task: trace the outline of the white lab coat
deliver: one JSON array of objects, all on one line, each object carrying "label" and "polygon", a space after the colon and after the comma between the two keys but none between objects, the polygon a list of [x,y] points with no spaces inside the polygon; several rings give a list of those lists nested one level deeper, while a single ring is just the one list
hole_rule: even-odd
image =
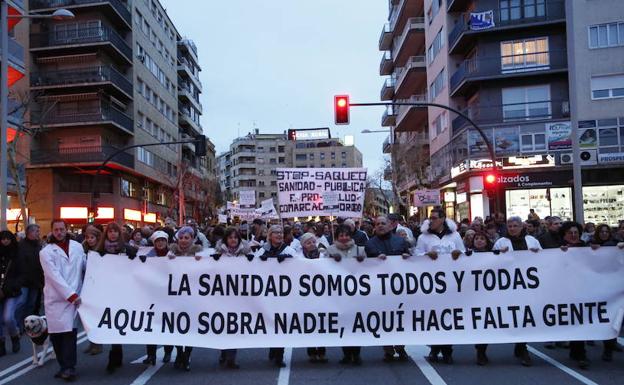
[{"label": "white lab coat", "polygon": [[86,255],[81,244],[70,239],[69,244],[69,257],[57,244],[49,244],[40,251],[40,260],[44,273],[45,280],[44,293],[44,304],[49,333],[60,333],[72,331],[74,327],[77,311],[76,306],[67,300],[75,293],[80,295],[86,266]]},{"label": "white lab coat", "polygon": [[461,237],[457,231],[457,227],[453,221],[447,218],[446,220],[446,224],[450,231],[441,238],[436,235],[429,232],[429,221],[428,219],[424,221],[421,227],[421,234],[418,238],[414,253],[420,257],[429,252],[434,251],[440,254],[450,254],[454,249],[465,253],[465,247]]},{"label": "white lab coat", "polygon": [[[510,239],[506,237],[502,237],[497,240],[493,247],[493,250],[501,250],[506,248],[510,251],[514,251],[513,250],[512,244]],[[525,238],[526,243],[529,250],[534,249],[542,250],[541,244],[537,239],[530,235],[526,235]]]}]

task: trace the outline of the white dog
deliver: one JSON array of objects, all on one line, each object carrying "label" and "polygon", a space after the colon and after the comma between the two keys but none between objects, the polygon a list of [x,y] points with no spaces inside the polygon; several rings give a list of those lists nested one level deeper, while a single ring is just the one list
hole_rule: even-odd
[{"label": "white dog", "polygon": [[[33,365],[36,365],[40,367],[44,365],[47,357],[48,349],[50,342],[47,325],[47,321],[45,316],[30,315],[24,319],[24,326],[25,334],[32,340],[33,354]],[[39,348],[41,348],[41,354],[39,358]],[[53,358],[54,353],[52,353],[50,358]]]}]

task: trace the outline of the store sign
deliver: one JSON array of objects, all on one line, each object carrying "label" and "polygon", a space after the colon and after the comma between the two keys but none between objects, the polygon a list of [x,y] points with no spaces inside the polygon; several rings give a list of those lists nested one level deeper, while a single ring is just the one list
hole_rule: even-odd
[{"label": "store sign", "polygon": [[124,209],[124,219],[126,220],[140,222],[142,219],[142,215],[141,211],[129,209]]},{"label": "store sign", "polygon": [[440,194],[439,190],[416,190],[414,193],[414,202],[416,207],[433,206],[440,205]]},{"label": "store sign", "polygon": [[463,181],[461,182],[457,182],[456,188],[456,192],[459,196],[460,193],[466,193],[468,190],[468,185],[467,181]]},{"label": "store sign", "polygon": [[568,170],[555,173],[531,173],[511,174],[499,175],[497,181],[498,185],[504,188],[544,188],[554,186],[569,185],[572,178],[572,173]]},{"label": "store sign", "polygon": [[288,136],[289,140],[309,140],[328,139],[331,137],[329,128],[323,128],[319,129],[288,129]]},{"label": "store sign", "polygon": [[572,142],[572,128],[570,122],[559,122],[555,123],[545,123],[546,132],[548,140],[548,150],[554,150],[567,149],[571,148]]},{"label": "store sign", "polygon": [[618,153],[613,153],[599,154],[598,157],[598,162],[601,163],[620,163],[624,162],[624,155],[623,151]]},{"label": "store sign", "polygon": [[455,193],[451,191],[446,191],[448,192],[444,192],[444,201],[448,203],[451,202],[455,202]]},{"label": "store sign", "polygon": [[[451,178],[454,178],[468,171],[473,170],[477,170],[492,169],[492,159],[470,159],[463,162],[456,166],[451,169]],[[498,168],[503,167],[503,162],[498,160],[496,162]]]},{"label": "store sign", "polygon": [[517,157],[513,157],[503,158],[502,165],[502,169],[510,169],[523,168],[535,166],[542,167],[551,167],[555,166],[555,157],[552,155],[534,155],[536,156]]},{"label": "store sign", "polygon": [[458,193],[457,196],[457,204],[461,204],[467,202],[467,193],[465,192],[461,193]]}]

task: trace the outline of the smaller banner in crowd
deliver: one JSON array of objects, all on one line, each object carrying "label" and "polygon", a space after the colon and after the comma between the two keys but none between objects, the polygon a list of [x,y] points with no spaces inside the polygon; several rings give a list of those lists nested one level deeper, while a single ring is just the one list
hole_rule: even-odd
[{"label": "smaller banner in crowd", "polygon": [[243,190],[239,192],[239,205],[242,206],[254,206],[256,203],[255,191],[253,190]]},{"label": "smaller banner in crowd", "polygon": [[440,205],[440,194],[439,190],[416,190],[414,193],[414,204],[416,207],[435,206]]},{"label": "smaller banner in crowd", "polygon": [[[277,179],[279,210],[282,218],[314,216],[362,217],[366,186],[367,172],[366,168],[290,168],[288,169],[277,169]],[[332,205],[328,207],[323,200],[324,196],[331,197]]]},{"label": "smaller banner in crowd", "polygon": [[142,263],[122,255],[101,255],[90,252],[79,311],[90,341],[103,344],[149,344],[194,346],[219,349],[234,348],[330,346],[359,346],[500,343],[579,340],[606,340],[618,337],[624,315],[624,251],[614,247],[602,247],[596,251],[589,248],[553,249],[536,252],[476,253],[453,261],[449,254],[441,254],[435,262],[424,256],[413,256],[405,261],[399,256],[388,256],[387,260],[369,258],[360,263],[351,257],[338,262],[330,258],[311,259],[289,258],[280,263],[274,258],[264,262],[256,258],[250,262],[245,258],[221,258],[218,262],[208,257],[215,250],[203,249],[200,260],[191,257],[165,258],[153,257]]}]

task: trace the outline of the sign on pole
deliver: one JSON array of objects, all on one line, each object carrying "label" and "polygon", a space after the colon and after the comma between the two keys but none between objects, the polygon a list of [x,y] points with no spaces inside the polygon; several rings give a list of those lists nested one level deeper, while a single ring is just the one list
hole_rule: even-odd
[{"label": "sign on pole", "polygon": [[261,218],[268,219],[277,219],[278,215],[273,203],[273,199],[269,198],[261,202],[261,207],[257,209],[256,208],[256,213],[260,215]]},{"label": "sign on pole", "polygon": [[255,191],[253,190],[241,190],[239,194],[239,202],[240,206],[255,206],[256,202]]},{"label": "sign on pole", "polygon": [[[282,218],[313,216],[326,216],[333,215],[343,217],[361,217],[364,204],[367,172],[366,168],[289,168],[287,169],[277,169],[277,178],[279,209]],[[331,203],[331,207],[327,207],[327,203]],[[323,195],[328,192],[331,195]]]},{"label": "sign on pole", "polygon": [[414,206],[419,207],[431,206],[435,206],[440,205],[440,194],[439,190],[416,190],[414,193]]}]

